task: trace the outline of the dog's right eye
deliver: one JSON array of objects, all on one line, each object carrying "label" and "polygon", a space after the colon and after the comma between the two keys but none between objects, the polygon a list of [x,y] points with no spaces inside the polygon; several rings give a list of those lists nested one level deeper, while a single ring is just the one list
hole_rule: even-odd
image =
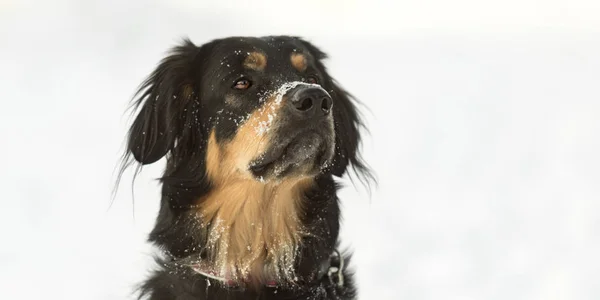
[{"label": "dog's right eye", "polygon": [[248,89],[251,85],[251,83],[248,79],[242,78],[241,78],[237,80],[233,86],[234,89],[239,90],[244,90]]}]

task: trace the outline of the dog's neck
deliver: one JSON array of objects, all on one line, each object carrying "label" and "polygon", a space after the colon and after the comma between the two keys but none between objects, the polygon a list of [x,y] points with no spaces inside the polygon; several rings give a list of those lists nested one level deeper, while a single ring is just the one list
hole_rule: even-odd
[{"label": "dog's neck", "polygon": [[214,130],[209,137],[206,157],[207,165],[206,172],[211,184],[211,190],[197,202],[199,208],[197,212],[204,234],[204,248],[206,256],[218,275],[236,280],[249,279],[259,282],[269,280],[288,281],[296,276],[294,268],[304,230],[300,219],[304,193],[314,182],[313,177],[299,176],[290,176],[278,181],[261,182],[248,173],[247,166],[253,156],[249,154],[260,150],[260,143],[256,144],[251,141],[232,141],[222,144],[217,142]]},{"label": "dog's neck", "polygon": [[217,274],[236,280],[249,278],[254,281],[263,282],[270,280],[289,281],[295,277],[294,266],[304,231],[300,220],[301,206],[304,192],[314,181],[310,178],[295,178],[276,183],[266,183],[245,179],[233,179],[216,183],[208,194],[200,200],[198,214],[206,233],[206,254]]}]

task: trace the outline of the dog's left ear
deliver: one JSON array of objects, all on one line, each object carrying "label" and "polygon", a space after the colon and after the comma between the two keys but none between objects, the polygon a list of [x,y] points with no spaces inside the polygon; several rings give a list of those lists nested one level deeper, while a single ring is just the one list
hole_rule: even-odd
[{"label": "dog's left ear", "polygon": [[332,174],[341,177],[345,172],[350,164],[355,172],[363,178],[372,178],[369,169],[363,161],[358,151],[361,139],[360,131],[359,130],[362,124],[356,105],[356,100],[346,91],[332,78],[328,74],[322,60],[328,56],[314,45],[301,39],[299,39],[315,58],[317,67],[322,73],[324,77],[323,87],[329,92],[333,100],[333,110],[335,133],[335,153],[332,164],[330,168]]},{"label": "dog's left ear", "polygon": [[181,130],[181,121],[184,108],[194,92],[194,68],[200,49],[187,39],[181,45],[173,48],[168,56],[162,60],[154,71],[141,86],[139,92],[140,96],[135,103],[135,108],[142,106],[129,131],[128,150],[140,164],[151,164],[163,157],[173,148],[178,135]]}]

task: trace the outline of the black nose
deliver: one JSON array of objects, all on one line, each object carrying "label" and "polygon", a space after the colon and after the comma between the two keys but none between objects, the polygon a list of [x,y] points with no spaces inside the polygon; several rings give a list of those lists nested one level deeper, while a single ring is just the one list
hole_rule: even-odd
[{"label": "black nose", "polygon": [[296,112],[307,118],[325,116],[329,114],[333,104],[332,100],[328,93],[320,87],[304,86],[300,86],[293,90],[290,98],[290,102]]}]

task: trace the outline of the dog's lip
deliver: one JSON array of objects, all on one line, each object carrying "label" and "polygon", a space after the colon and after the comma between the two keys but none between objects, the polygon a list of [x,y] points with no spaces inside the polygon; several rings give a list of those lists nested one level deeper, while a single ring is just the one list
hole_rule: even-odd
[{"label": "dog's lip", "polygon": [[[279,144],[279,146],[272,150],[262,155],[251,163],[248,169],[257,176],[261,176],[264,171],[268,169],[286,154],[290,148],[294,145],[296,141],[300,140],[302,138],[299,136],[312,135],[320,135],[317,131],[313,130],[302,132],[291,137],[286,139],[286,141]],[[319,147],[323,147],[320,144]],[[320,152],[318,156],[321,156]]]},{"label": "dog's lip", "polygon": [[276,147],[268,152],[263,154],[251,163],[250,168],[253,169],[257,169],[264,168],[268,165],[275,162],[275,161],[283,156],[286,151],[292,144],[302,133],[299,133],[288,138],[283,141]]},{"label": "dog's lip", "polygon": [[258,174],[262,173],[262,171],[266,169],[278,159],[281,158],[294,139],[291,139],[290,141],[284,144],[276,150],[270,151],[266,154],[261,155],[258,159],[255,160],[251,163],[249,168],[253,173]]}]

